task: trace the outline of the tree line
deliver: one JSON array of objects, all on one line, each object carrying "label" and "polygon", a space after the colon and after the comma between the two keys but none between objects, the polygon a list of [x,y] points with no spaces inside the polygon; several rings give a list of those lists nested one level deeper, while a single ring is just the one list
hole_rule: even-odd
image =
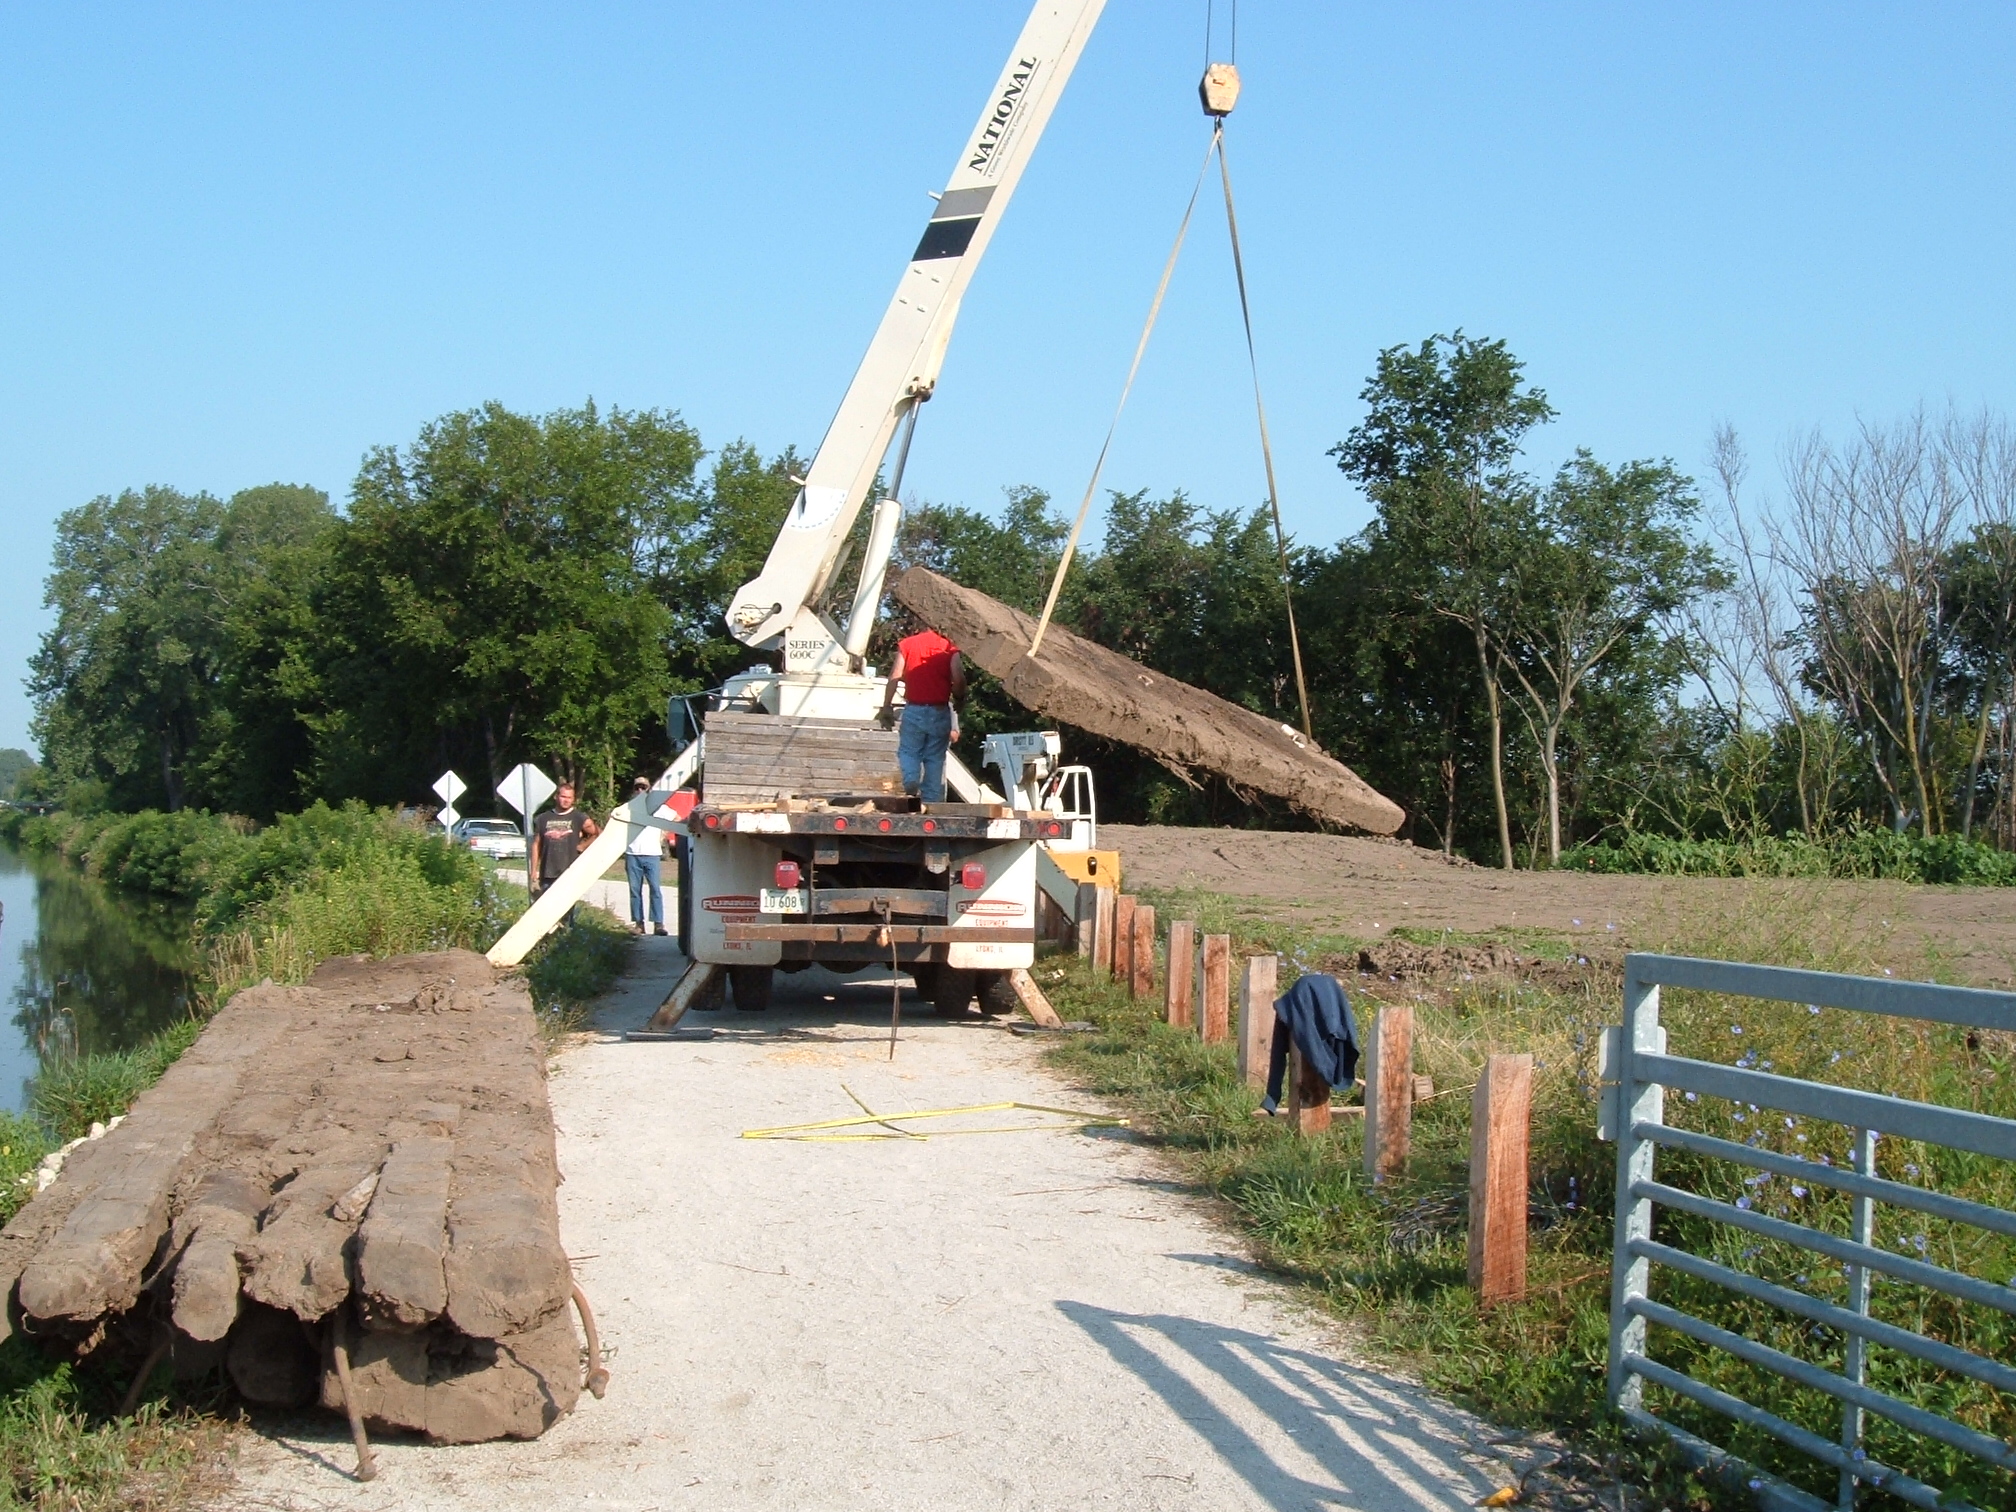
[{"label": "tree line", "polygon": [[[1582,449],[1547,478],[1521,470],[1521,446],[1555,411],[1505,344],[1457,333],[1383,351],[1362,393],[1366,412],[1331,454],[1374,505],[1371,525],[1333,545],[1294,545],[1285,586],[1266,513],[1116,491],[1098,548],[1081,552],[1059,605],[1059,622],[1156,669],[1299,725],[1283,593],[1295,600],[1317,740],[1405,807],[1413,840],[1499,865],[1548,865],[1579,842],[1643,833],[1742,840],[1789,833],[1819,839],[1867,827],[1978,835],[2016,849],[2016,441],[1994,417],[1863,426],[1844,444],[1811,437],[1787,452],[1782,498],[1754,499],[1739,438],[1717,434],[1710,501],[1670,460],[1605,461]],[[373,450],[339,512],[321,491],[276,483],[222,499],[155,486],[95,500],[62,516],[46,598],[56,617],[30,667],[43,791],[119,808],[205,808],[267,818],[319,799],[412,803],[451,765],[478,786],[531,758],[605,802],[670,756],[665,704],[762,659],[725,635],[720,609],[766,555],[804,462],[735,442],[712,452],[678,414],[589,405],[535,418],[490,405],[432,421],[409,446]],[[897,553],[1031,612],[1041,605],[1067,526],[1041,491],[1012,487],[1000,512],[914,503]],[[1228,781],[1164,767],[1132,750],[1067,731],[1073,755],[1096,766],[1106,817],[1163,822],[1296,824]],[[980,677],[967,738],[1029,722]],[[887,625],[869,654],[887,660]]]}]

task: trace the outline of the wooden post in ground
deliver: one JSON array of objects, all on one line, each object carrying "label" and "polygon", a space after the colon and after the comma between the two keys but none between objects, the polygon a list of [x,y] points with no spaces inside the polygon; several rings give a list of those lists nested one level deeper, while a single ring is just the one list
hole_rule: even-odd
[{"label": "wooden post in ground", "polygon": [[1092,941],[1092,964],[1095,974],[1102,972],[1111,977],[1113,970],[1117,893],[1115,889],[1097,886],[1096,910]]},{"label": "wooden post in ground", "polygon": [[1328,1132],[1331,1126],[1330,1088],[1306,1061],[1299,1048],[1291,1048],[1288,1067],[1288,1114],[1290,1127],[1297,1135],[1310,1135]]},{"label": "wooden post in ground", "polygon": [[1194,988],[1195,922],[1180,919],[1169,924],[1165,986],[1165,1022],[1172,1027],[1186,1029],[1193,1027],[1195,1020]]},{"label": "wooden post in ground", "polygon": [[1526,1292],[1527,1198],[1529,1179],[1529,1135],[1533,1059],[1532,1055],[1492,1055],[1474,1093],[1470,1162],[1470,1215],[1468,1241],[1468,1276],[1482,1304],[1521,1300]]},{"label": "wooden post in ground", "polygon": [[1206,934],[1202,943],[1202,1000],[1199,1006],[1201,1038],[1205,1044],[1220,1044],[1229,1038],[1230,982],[1230,936]]},{"label": "wooden post in ground", "polygon": [[1116,895],[1114,906],[1113,943],[1108,964],[1109,974],[1123,985],[1131,984],[1132,966],[1133,917],[1137,900],[1131,895]]},{"label": "wooden post in ground", "polygon": [[1094,942],[1096,937],[1100,894],[1103,890],[1096,883],[1082,882],[1077,887],[1074,915],[1075,932],[1073,944],[1077,955],[1089,961],[1095,958]]},{"label": "wooden post in ground", "polygon": [[1153,997],[1156,986],[1155,942],[1156,938],[1156,915],[1154,907],[1137,904],[1133,910],[1131,931],[1132,943],[1129,988],[1130,996],[1137,999]]},{"label": "wooden post in ground", "polygon": [[1408,1162],[1414,1087],[1411,1063],[1412,1005],[1381,1005],[1369,1036],[1364,1063],[1366,1122],[1364,1149],[1365,1171],[1375,1181],[1403,1173]]},{"label": "wooden post in ground", "polygon": [[1274,1009],[1279,958],[1271,954],[1247,958],[1242,973],[1240,996],[1239,1069],[1242,1080],[1250,1087],[1265,1089],[1276,1017]]}]

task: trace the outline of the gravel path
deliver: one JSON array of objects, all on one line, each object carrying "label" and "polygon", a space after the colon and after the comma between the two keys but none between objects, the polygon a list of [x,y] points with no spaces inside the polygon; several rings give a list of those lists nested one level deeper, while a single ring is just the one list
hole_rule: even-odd
[{"label": "gravel path", "polygon": [[[764,1017],[719,1014],[711,1041],[630,1043],[617,1032],[648,1017],[678,965],[668,943],[649,939],[590,1037],[558,1058],[550,1087],[560,1136],[562,1233],[600,1318],[615,1381],[538,1441],[448,1449],[387,1441],[376,1483],[350,1482],[348,1440],[321,1419],[249,1439],[229,1507],[391,1509],[870,1509],[1057,1508],[1461,1510],[1504,1481],[1489,1468],[1488,1429],[1412,1387],[1346,1363],[1335,1331],[1250,1267],[1201,1202],[1173,1185],[1159,1160],[1124,1131],[1015,1133],[849,1143],[742,1141],[742,1129],[853,1115],[843,1084],[880,1112],[1011,1101],[1087,1106],[1041,1067],[1038,1044],[993,1025],[907,1020],[893,1063],[887,1059],[887,978],[780,977],[777,1005]],[[997,1113],[967,1123],[997,1125],[1029,1116]]]}]

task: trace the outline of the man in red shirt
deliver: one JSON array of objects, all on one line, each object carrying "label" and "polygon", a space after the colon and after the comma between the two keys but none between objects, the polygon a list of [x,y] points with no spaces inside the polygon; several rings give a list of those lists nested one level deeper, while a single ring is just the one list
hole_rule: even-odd
[{"label": "man in red shirt", "polygon": [[957,701],[965,696],[966,676],[960,652],[950,641],[933,629],[925,628],[901,640],[887,683],[880,719],[885,728],[891,723],[894,692],[899,681],[904,687],[906,700],[899,737],[898,758],[905,791],[931,804],[945,801],[944,769],[949,744],[958,737]]}]

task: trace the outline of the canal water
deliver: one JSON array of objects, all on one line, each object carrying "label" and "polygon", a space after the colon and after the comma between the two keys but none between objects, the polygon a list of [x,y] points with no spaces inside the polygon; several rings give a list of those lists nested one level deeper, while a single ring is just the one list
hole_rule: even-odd
[{"label": "canal water", "polygon": [[81,1054],[129,1048],[191,1012],[193,963],[187,913],[113,892],[58,860],[24,856],[0,845],[0,1050],[0,1108],[18,1112],[25,1107],[31,1081],[43,1063]]}]

